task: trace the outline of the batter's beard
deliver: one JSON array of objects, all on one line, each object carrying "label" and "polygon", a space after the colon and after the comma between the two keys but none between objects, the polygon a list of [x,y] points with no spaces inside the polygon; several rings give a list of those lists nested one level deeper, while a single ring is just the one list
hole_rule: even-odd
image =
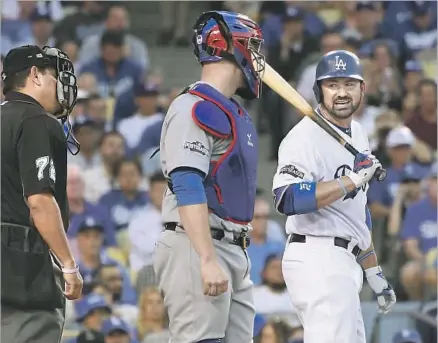
[{"label": "batter's beard", "polygon": [[324,110],[331,116],[336,119],[342,120],[351,117],[356,111],[359,108],[360,104],[360,100],[357,104],[353,104],[351,101],[351,105],[347,109],[339,111],[335,109],[334,103],[333,102],[332,108],[328,108],[324,103],[321,104]]}]

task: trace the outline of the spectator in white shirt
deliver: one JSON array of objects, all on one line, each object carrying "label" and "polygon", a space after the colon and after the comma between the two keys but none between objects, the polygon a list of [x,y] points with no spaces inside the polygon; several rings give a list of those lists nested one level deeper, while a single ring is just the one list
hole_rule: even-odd
[{"label": "spectator in white shirt", "polygon": [[132,219],[128,227],[128,233],[131,247],[129,259],[131,270],[137,272],[144,266],[151,265],[156,240],[163,229],[163,223],[161,213],[162,200],[164,192],[167,187],[167,181],[161,173],[157,173],[150,178],[150,186],[149,191],[150,203],[144,207],[144,209],[138,212],[136,216]]},{"label": "spectator in white shirt", "polygon": [[80,167],[82,171],[86,171],[98,165],[101,161],[99,153],[97,151],[97,140],[99,135],[98,130],[97,124],[89,118],[85,117],[78,117],[73,126],[73,133],[76,138],[80,144],[80,152],[76,155],[68,154],[68,163],[76,165]]},{"label": "spectator in white shirt", "polygon": [[85,187],[85,199],[93,203],[97,202],[101,196],[111,190],[116,183],[115,178],[115,168],[125,155],[125,141],[122,135],[115,131],[111,131],[104,134],[101,139],[99,146],[99,151],[101,159],[101,162],[97,165],[84,173]]},{"label": "spectator in white shirt", "polygon": [[[104,31],[108,30],[113,31],[121,31],[125,32],[129,30],[129,14],[126,8],[120,4],[115,4],[109,8],[107,17],[104,24]],[[125,37],[126,55],[147,70],[149,66],[149,57],[146,45],[142,40],[135,36],[128,33]],[[102,33],[98,33],[85,39],[82,45],[79,55],[79,64],[84,65],[100,56],[100,49],[99,49]]]},{"label": "spectator in white shirt", "polygon": [[281,257],[276,255],[271,255],[266,258],[265,265],[262,274],[262,284],[254,288],[254,297],[256,312],[265,315],[270,315],[275,314],[280,316],[289,321],[295,321],[296,317],[295,310],[290,300],[282,273],[281,261]]},{"label": "spectator in white shirt", "polygon": [[118,125],[118,130],[124,137],[127,143],[128,148],[131,149],[137,147],[144,131],[149,127],[157,123],[162,121],[164,117],[163,113],[157,112],[159,95],[160,94],[157,86],[152,84],[140,84],[134,89],[135,101],[138,108],[138,112],[132,116],[121,120]]}]

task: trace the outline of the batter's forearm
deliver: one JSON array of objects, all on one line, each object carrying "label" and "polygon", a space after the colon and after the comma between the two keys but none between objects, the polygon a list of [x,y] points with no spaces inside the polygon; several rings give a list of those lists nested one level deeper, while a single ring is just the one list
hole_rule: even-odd
[{"label": "batter's forearm", "polygon": [[321,182],[317,183],[315,195],[316,195],[317,204],[317,208],[320,209],[330,205],[334,202],[344,197],[348,193],[354,191],[356,187],[349,177],[343,176],[336,180],[329,181],[325,182]]},{"label": "batter's forearm", "polygon": [[348,193],[356,189],[356,187],[349,177],[344,176],[335,180],[324,182],[306,182],[296,183],[274,189],[274,200],[275,206],[279,212],[289,216],[299,214],[310,213],[327,206],[331,204],[335,201],[343,197]]},{"label": "batter's forearm", "polygon": [[216,258],[216,254],[209,227],[208,212],[207,203],[199,204],[183,206],[178,207],[181,222],[195,250],[202,260],[207,262]]},{"label": "batter's forearm", "polygon": [[65,232],[59,208],[54,198],[51,194],[37,194],[28,197],[28,203],[32,219],[38,231],[51,250],[59,260],[63,267],[70,269],[76,268],[76,266]]},{"label": "batter's forearm", "polygon": [[361,252],[358,257],[357,260],[358,262],[364,270],[370,268],[378,266],[377,256],[376,256],[373,243],[371,243],[370,247],[366,250]]}]

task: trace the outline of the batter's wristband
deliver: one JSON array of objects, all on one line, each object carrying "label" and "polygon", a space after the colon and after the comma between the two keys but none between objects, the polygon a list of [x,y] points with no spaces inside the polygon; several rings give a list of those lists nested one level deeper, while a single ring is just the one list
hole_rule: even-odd
[{"label": "batter's wristband", "polygon": [[367,253],[363,255],[358,257],[357,262],[360,263],[368,257],[376,253],[375,252],[373,249],[372,251],[370,251]]},{"label": "batter's wristband", "polygon": [[336,180],[338,183],[340,187],[344,193],[344,196],[348,194],[348,193],[344,185],[343,184],[342,180],[339,178],[336,179]]},{"label": "batter's wristband", "polygon": [[61,270],[63,274],[76,274],[79,270],[79,268],[76,264],[75,268],[71,269],[65,268],[63,267]]}]

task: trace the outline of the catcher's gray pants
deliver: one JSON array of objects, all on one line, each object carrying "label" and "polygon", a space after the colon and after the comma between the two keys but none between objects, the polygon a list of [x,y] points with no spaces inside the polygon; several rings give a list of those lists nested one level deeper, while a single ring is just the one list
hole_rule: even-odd
[{"label": "catcher's gray pants", "polygon": [[250,262],[242,248],[224,241],[213,240],[219,261],[229,276],[229,287],[227,292],[217,297],[204,296],[199,257],[194,250],[187,235],[177,228],[177,231],[164,231],[157,242],[154,257],[154,267],[160,289],[164,296],[164,303],[168,311],[171,336],[171,343],[191,343],[209,339],[225,338],[223,342],[230,343],[251,343],[253,336],[253,328],[255,312],[252,289],[253,284],[249,277]]},{"label": "catcher's gray pants", "polygon": [[[65,308],[48,311],[49,310],[24,310],[1,304],[1,342],[14,343],[60,343],[65,319]],[[58,267],[54,266],[55,272],[55,278],[58,286],[62,288],[62,274]]]}]

